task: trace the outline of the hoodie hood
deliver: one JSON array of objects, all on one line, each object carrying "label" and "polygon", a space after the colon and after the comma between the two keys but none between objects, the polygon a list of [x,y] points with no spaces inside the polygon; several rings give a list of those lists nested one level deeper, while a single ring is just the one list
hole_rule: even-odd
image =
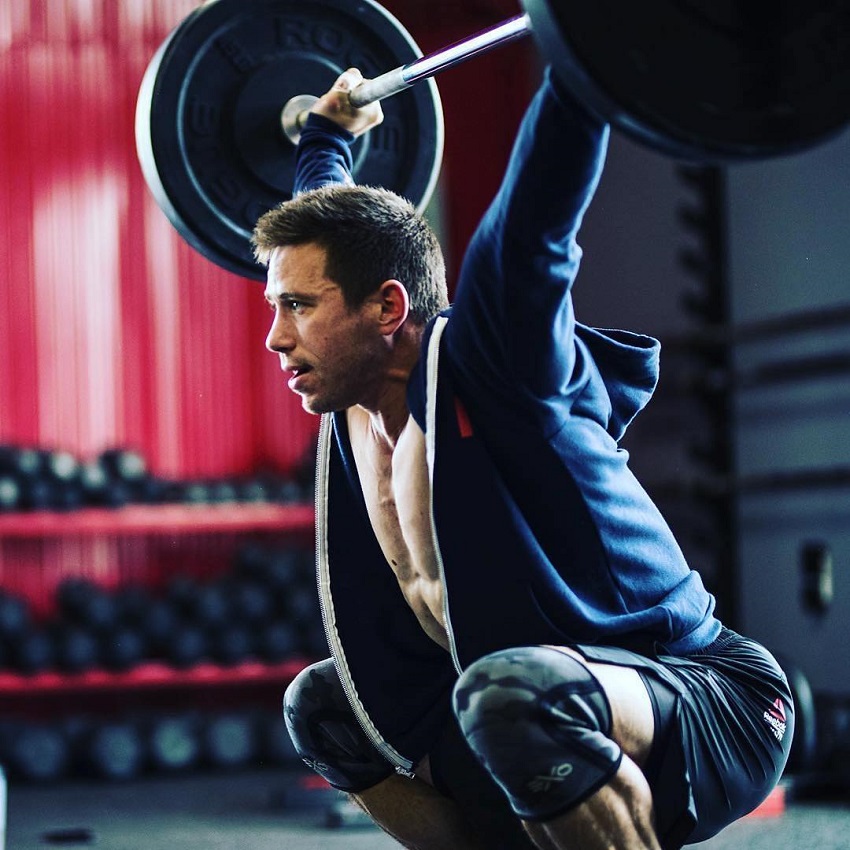
[{"label": "hoodie hood", "polygon": [[657,385],[659,376],[660,342],[652,337],[627,331],[610,329],[599,329],[576,323],[576,336],[587,348],[598,369],[611,403],[611,413],[606,429],[615,440],[620,440],[629,424],[650,399]]}]

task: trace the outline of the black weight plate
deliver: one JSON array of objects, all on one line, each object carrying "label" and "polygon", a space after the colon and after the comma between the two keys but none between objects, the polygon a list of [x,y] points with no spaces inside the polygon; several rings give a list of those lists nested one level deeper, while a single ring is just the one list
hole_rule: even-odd
[{"label": "black weight plate", "polygon": [[[292,96],[324,93],[343,70],[354,65],[370,78],[419,58],[421,51],[395,18],[370,0],[214,0],[199,7],[172,32],[150,63],[139,92],[136,120],[136,140],[141,167],[156,201],[182,236],[197,250],[217,264],[242,276],[263,281],[266,270],[254,262],[249,241],[255,221],[266,211],[292,195],[295,149],[280,127],[281,109]],[[385,122],[359,139],[353,147],[355,181],[393,189],[423,210],[435,186],[443,149],[443,115],[435,83],[429,80],[382,102]]]},{"label": "black weight plate", "polygon": [[699,161],[730,161],[767,158],[808,148],[835,134],[850,121],[850,3],[846,0],[821,0],[812,4],[797,0],[760,1],[714,0],[647,0],[641,3],[623,3],[618,0],[522,0],[542,51],[582,102],[636,140],[681,159]]}]

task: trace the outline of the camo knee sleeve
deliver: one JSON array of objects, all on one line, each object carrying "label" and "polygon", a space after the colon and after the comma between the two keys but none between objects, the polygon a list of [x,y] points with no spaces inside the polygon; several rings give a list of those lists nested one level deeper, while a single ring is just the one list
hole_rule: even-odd
[{"label": "camo knee sleeve", "polygon": [[461,676],[454,689],[454,709],[462,731],[474,754],[505,792],[516,815],[528,821],[547,820],[574,808],[607,783],[618,769],[622,756],[619,746],[608,737],[612,728],[609,702],[598,681],[581,661],[558,650],[542,647],[524,647],[497,652],[476,661]]},{"label": "camo knee sleeve", "polygon": [[353,713],[341,685],[332,658],[305,668],[290,684],[284,695],[283,708],[286,725],[296,750],[306,764],[322,776],[334,787],[347,792],[358,792],[373,786],[393,773],[393,768],[377,751],[366,736]]}]

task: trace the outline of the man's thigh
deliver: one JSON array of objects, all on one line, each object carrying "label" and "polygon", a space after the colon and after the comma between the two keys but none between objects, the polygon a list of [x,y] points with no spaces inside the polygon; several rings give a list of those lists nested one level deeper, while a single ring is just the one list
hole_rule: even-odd
[{"label": "man's thigh", "polygon": [[612,721],[611,737],[632,760],[642,767],[646,764],[652,748],[656,724],[656,715],[645,680],[636,669],[625,664],[591,662],[579,652],[568,647],[553,646],[552,648],[573,656],[582,661],[599,682],[603,689],[610,705]]}]

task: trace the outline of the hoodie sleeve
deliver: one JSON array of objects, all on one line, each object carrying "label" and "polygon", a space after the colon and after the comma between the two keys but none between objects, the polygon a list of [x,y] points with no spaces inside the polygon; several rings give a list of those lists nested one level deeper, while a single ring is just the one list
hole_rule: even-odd
[{"label": "hoodie sleeve", "polygon": [[353,161],[350,147],[356,137],[326,117],[311,113],[308,117],[302,132],[296,151],[294,195],[329,184],[340,184],[353,185],[352,171]]},{"label": "hoodie sleeve", "polygon": [[469,386],[486,385],[508,397],[526,393],[538,401],[577,393],[585,370],[576,352],[574,315],[570,290],[578,271],[581,253],[575,237],[601,177],[610,129],[572,100],[548,70],[542,85],[529,106],[518,133],[502,185],[478,227],[467,251],[456,290],[453,315],[446,332],[446,345],[460,378]]}]

